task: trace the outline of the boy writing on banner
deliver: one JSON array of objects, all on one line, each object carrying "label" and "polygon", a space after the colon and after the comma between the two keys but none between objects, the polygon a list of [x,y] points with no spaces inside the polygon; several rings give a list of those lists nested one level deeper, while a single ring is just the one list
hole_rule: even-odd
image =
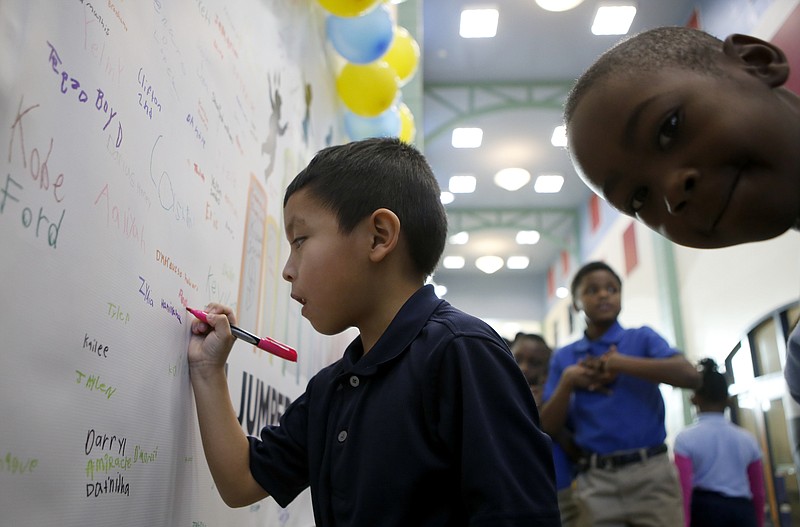
[{"label": "boy writing on banner", "polygon": [[332,335],[356,326],[360,334],[346,349],[341,359],[317,373],[283,415],[279,425],[264,427],[259,437],[246,437],[238,422],[229,397],[224,368],[233,340],[229,326],[236,321],[232,309],[214,303],[207,308],[209,324],[194,320],[188,356],[205,456],[221,496],[231,506],[245,506],[270,495],[283,507],[310,485],[317,526],[558,526],[559,521],[549,440],[539,428],[535,401],[505,342],[488,325],[440,300],[424,282],[433,271],[445,246],[447,223],[435,177],[421,153],[396,139],[369,139],[322,150],[290,184],[284,198],[285,231],[291,247],[282,277],[292,284],[292,297],[302,305],[302,314],[319,333]]}]

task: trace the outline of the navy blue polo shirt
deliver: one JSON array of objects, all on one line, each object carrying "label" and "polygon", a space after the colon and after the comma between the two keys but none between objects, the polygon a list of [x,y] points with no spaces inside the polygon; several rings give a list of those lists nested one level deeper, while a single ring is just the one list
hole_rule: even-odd
[{"label": "navy blue polo shirt", "polygon": [[250,466],[254,478],[283,507],[290,502],[310,484],[316,526],[390,526],[415,527],[467,525],[492,527],[560,525],[549,439],[539,428],[538,415],[530,390],[505,343],[487,324],[458,310],[435,296],[432,286],[424,286],[407,301],[371,351],[364,357],[360,337],[351,342],[341,359],[317,373],[309,382],[305,393],[288,407],[278,426],[264,427],[259,438],[251,437]]},{"label": "navy blue polo shirt", "polygon": [[[664,401],[657,383],[629,375],[620,374],[609,387],[610,394],[578,389],[573,394],[569,411],[569,418],[574,428],[574,441],[582,448],[594,453],[605,454],[617,451],[651,447],[663,443],[666,438]],[[551,397],[557,386],[565,369],[587,357],[599,357],[606,353],[612,344],[616,345],[620,354],[642,358],[663,359],[680,353],[669,346],[665,339],[647,326],[625,329],[615,322],[604,335],[593,341],[586,337],[565,346],[553,354],[543,396],[545,401]]]}]

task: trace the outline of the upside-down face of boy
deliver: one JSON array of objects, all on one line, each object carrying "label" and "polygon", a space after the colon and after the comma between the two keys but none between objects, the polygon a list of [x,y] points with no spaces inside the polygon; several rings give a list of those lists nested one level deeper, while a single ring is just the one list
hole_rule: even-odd
[{"label": "upside-down face of boy", "polygon": [[583,180],[619,211],[636,218],[675,243],[696,248],[715,248],[772,238],[797,225],[800,214],[800,98],[783,86],[790,72],[784,54],[772,44],[744,35],[732,35],[723,42],[711,72],[676,65],[632,71],[613,71],[582,94],[567,125],[571,156]]}]

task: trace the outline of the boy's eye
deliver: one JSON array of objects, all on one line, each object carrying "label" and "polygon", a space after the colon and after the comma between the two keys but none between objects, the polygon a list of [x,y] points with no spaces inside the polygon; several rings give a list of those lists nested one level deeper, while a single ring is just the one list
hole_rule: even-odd
[{"label": "boy's eye", "polygon": [[632,214],[637,214],[641,210],[645,203],[648,193],[648,189],[644,187],[639,187],[641,188],[637,188],[630,200],[629,205],[629,209]]},{"label": "boy's eye", "polygon": [[291,245],[296,248],[298,248],[302,245],[306,238],[304,237],[296,237],[291,241]]},{"label": "boy's eye", "polygon": [[661,126],[658,133],[658,144],[660,148],[667,148],[675,138],[677,135],[681,119],[679,113],[675,111],[667,117],[667,118]]}]

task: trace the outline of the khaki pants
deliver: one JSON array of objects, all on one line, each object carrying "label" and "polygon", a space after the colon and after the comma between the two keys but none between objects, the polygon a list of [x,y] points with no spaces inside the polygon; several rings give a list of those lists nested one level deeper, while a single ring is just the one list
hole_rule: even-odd
[{"label": "khaki pants", "polygon": [[582,527],[682,527],[684,523],[682,496],[676,470],[668,455],[661,454],[642,461],[612,469],[592,468],[579,474],[576,481],[573,497],[580,511],[577,526]]},{"label": "khaki pants", "polygon": [[579,517],[579,510],[573,498],[573,492],[572,485],[558,491],[558,501],[562,527],[578,527],[577,521]]}]

